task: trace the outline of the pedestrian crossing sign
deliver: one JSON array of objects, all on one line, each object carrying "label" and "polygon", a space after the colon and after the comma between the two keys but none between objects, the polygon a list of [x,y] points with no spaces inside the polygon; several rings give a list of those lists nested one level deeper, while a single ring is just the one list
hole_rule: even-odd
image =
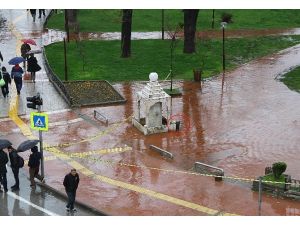
[{"label": "pedestrian crossing sign", "polygon": [[35,130],[48,131],[48,115],[45,113],[39,113],[31,112],[30,117],[31,128]]}]

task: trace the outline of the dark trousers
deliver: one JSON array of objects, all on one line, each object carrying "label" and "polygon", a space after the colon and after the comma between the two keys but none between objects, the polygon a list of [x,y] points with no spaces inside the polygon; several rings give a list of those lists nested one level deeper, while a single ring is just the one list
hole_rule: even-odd
[{"label": "dark trousers", "polygon": [[66,206],[66,207],[72,209],[70,210],[74,209],[74,205],[76,196],[76,191],[72,192],[70,192],[66,191],[68,198],[68,202]]},{"label": "dark trousers", "polygon": [[22,77],[14,77],[15,84],[16,86],[17,92],[19,95],[22,88],[22,84],[23,80],[22,82]]},{"label": "dark trousers", "polygon": [[31,79],[34,83],[35,82],[36,74],[36,72],[31,72]]},{"label": "dark trousers", "polygon": [[31,186],[35,186],[35,182],[34,179],[35,177],[40,180],[42,181],[43,177],[38,174],[39,172],[39,167],[34,167],[36,168],[29,168],[30,179],[31,185]]},{"label": "dark trousers", "polygon": [[8,84],[6,83],[5,85],[1,87],[2,93],[4,97],[8,96],[9,92]]},{"label": "dark trousers", "polygon": [[7,190],[7,179],[6,172],[2,172],[1,174],[0,172],[0,181],[2,184],[4,188],[4,190]]},{"label": "dark trousers", "polygon": [[15,185],[13,185],[17,188],[19,188],[19,168],[12,168],[12,173],[13,171],[15,181]]},{"label": "dark trousers", "polygon": [[39,9],[39,18],[41,18],[42,13],[44,17],[45,15],[45,9]]}]

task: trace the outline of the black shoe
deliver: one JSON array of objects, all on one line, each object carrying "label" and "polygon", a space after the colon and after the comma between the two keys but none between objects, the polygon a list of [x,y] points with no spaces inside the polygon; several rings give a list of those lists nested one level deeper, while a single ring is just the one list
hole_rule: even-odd
[{"label": "black shoe", "polygon": [[11,189],[13,190],[11,191],[17,191],[21,189],[19,187],[15,187]]},{"label": "black shoe", "polygon": [[12,187],[11,185],[11,189],[15,188],[16,186],[17,185],[13,185]]},{"label": "black shoe", "polygon": [[70,212],[70,208],[66,207],[66,211],[69,212]]},{"label": "black shoe", "polygon": [[4,189],[4,192],[7,193],[8,191],[8,189]]}]

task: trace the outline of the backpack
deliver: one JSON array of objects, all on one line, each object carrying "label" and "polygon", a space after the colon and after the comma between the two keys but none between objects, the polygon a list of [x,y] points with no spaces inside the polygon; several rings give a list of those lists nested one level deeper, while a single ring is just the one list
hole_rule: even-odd
[{"label": "backpack", "polygon": [[0,81],[0,87],[2,87],[6,84],[3,78],[1,78]]},{"label": "backpack", "polygon": [[18,167],[21,168],[24,166],[24,159],[20,156],[18,154]]}]

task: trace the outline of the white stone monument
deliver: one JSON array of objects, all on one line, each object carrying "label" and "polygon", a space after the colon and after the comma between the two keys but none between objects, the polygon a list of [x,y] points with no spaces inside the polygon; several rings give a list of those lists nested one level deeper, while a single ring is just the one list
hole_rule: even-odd
[{"label": "white stone monument", "polygon": [[171,97],[163,90],[158,82],[158,73],[152,72],[149,76],[150,81],[141,91],[137,92],[137,101],[134,108],[134,115],[132,120],[132,124],[142,132],[146,135],[157,133],[167,132],[168,130],[167,122],[168,122],[170,118],[171,102]]}]

